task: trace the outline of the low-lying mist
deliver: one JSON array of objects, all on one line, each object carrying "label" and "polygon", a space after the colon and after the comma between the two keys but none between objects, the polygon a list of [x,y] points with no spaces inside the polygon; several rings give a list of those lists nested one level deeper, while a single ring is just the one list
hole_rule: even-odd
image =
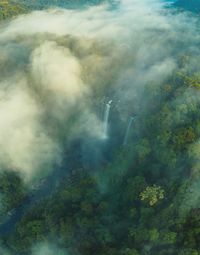
[{"label": "low-lying mist", "polygon": [[[61,161],[64,149],[73,138],[80,136],[94,137],[101,140],[104,136],[102,119],[97,112],[97,108],[102,106],[100,102],[105,97],[108,101],[116,98],[113,104],[120,100],[119,107],[127,109],[119,115],[118,123],[128,118],[130,114],[140,114],[136,104],[146,99],[139,96],[143,88],[148,82],[161,82],[174,71],[177,65],[179,55],[188,50],[193,52],[198,50],[195,44],[197,36],[195,24],[184,14],[172,15],[169,10],[163,10],[163,4],[158,1],[132,1],[124,0],[114,9],[110,9],[108,3],[82,10],[69,10],[59,9],[35,12],[22,16],[2,25],[0,38],[1,56],[0,62],[1,68],[1,98],[0,102],[1,106],[0,144],[1,148],[0,161],[2,167],[21,172],[26,180],[50,169]],[[133,112],[129,112],[129,105],[131,101]],[[183,42],[185,46],[182,50],[180,47]]]},{"label": "low-lying mist", "polygon": [[[111,175],[122,175],[132,164],[136,168],[144,162],[146,177],[149,169],[156,169],[157,165],[148,165],[144,159],[151,151],[154,162],[162,162],[165,173],[158,173],[156,177],[162,179],[164,174],[175,180],[178,174],[187,178],[184,170],[186,166],[184,150],[177,154],[182,161],[177,162],[170,146],[174,141],[178,149],[181,143],[178,139],[168,143],[170,135],[181,125],[186,127],[199,102],[199,91],[193,88],[199,85],[187,79],[191,86],[184,86],[176,91],[177,95],[171,95],[171,83],[182,82],[182,74],[193,75],[199,71],[200,65],[199,59],[200,53],[199,19],[190,14],[171,9],[160,0],[121,0],[114,5],[106,2],[94,6],[72,9],[53,8],[29,13],[1,23],[0,32],[0,66],[1,70],[0,83],[0,171],[17,172],[27,186],[32,188],[32,182],[36,183],[43,178],[51,175],[55,177],[57,169],[67,172],[71,170],[71,154],[77,156],[76,164],[87,170],[97,181],[100,193],[105,194],[110,188],[109,183]],[[196,208],[200,197],[198,190],[199,179],[194,180],[189,178],[187,192],[181,196],[182,203],[177,206],[178,213],[185,214],[192,208]],[[189,154],[192,164],[193,174],[199,167],[199,138],[189,145]],[[39,245],[33,249],[33,255],[51,255],[57,248],[48,244]],[[130,148],[133,125],[135,141],[140,139],[140,134],[145,134],[148,138],[148,132],[152,132],[151,145],[144,139]],[[163,109],[163,115],[159,119],[158,114],[154,109]],[[160,129],[167,129],[164,136],[160,138]],[[164,96],[170,103],[161,106]],[[129,163],[120,165],[126,156]],[[190,142],[191,136],[182,132]],[[120,156],[115,162],[115,155],[120,152]],[[59,254],[69,254],[61,249]],[[109,172],[110,166],[117,166]],[[154,127],[150,131],[147,127]],[[161,152],[165,149],[166,153]],[[138,159],[134,162],[137,155]]]}]

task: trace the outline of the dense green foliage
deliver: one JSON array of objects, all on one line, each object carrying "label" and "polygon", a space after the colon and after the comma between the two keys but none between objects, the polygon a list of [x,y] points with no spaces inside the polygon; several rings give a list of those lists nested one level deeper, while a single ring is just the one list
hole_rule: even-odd
[{"label": "dense green foliage", "polygon": [[4,0],[6,1],[1,1],[0,4],[0,19],[7,19],[20,14],[25,13],[27,12],[27,8],[23,5],[19,3],[15,3],[15,2],[8,0]]},{"label": "dense green foliage", "polygon": [[[134,125],[129,146],[124,148],[120,148],[116,153],[112,162],[107,164],[98,172],[82,168],[73,169],[73,174],[60,182],[56,192],[51,197],[47,198],[29,210],[17,224],[14,232],[3,240],[7,247],[14,247],[14,254],[29,254],[29,250],[34,243],[46,240],[56,240],[59,246],[72,250],[72,254],[121,255],[153,254],[192,255],[199,254],[200,212],[198,205],[200,198],[199,194],[194,185],[194,179],[198,182],[200,177],[199,164],[195,156],[199,154],[200,120],[199,103],[195,98],[200,95],[198,84],[198,74],[187,70],[187,61],[180,64],[180,68],[172,76],[167,78],[163,84],[147,84],[144,94],[147,96],[140,106],[140,115]],[[6,191],[12,181],[9,176],[1,180],[2,189]],[[22,198],[19,186],[12,186],[16,191],[16,202]],[[10,201],[8,191],[7,200],[15,206],[15,201]],[[75,156],[74,161],[78,160]]]},{"label": "dense green foliage", "polygon": [[[200,255],[200,194],[199,190],[200,180],[200,164],[199,160],[200,148],[200,103],[198,99],[200,95],[200,75],[198,67],[191,70],[192,57],[199,63],[198,57],[185,55],[180,57],[176,71],[162,82],[153,81],[145,85],[140,98],[137,102],[133,103],[130,112],[136,112],[137,116],[134,121],[127,146],[121,145],[113,149],[111,160],[106,158],[102,165],[97,169],[83,165],[80,158],[79,147],[67,148],[75,151],[71,160],[76,163],[70,171],[69,175],[59,181],[54,192],[32,204],[22,215],[9,233],[1,234],[1,245],[14,255],[29,255],[34,244],[51,241],[71,254],[93,255]],[[0,179],[1,204],[0,213],[1,223],[12,215],[15,208],[19,209],[27,198],[31,198],[32,191],[23,183],[21,176],[12,171],[1,172]],[[0,3],[1,17],[3,19],[28,11],[21,5],[13,5],[6,1]],[[51,4],[63,4],[62,0],[51,2]],[[41,3],[32,1],[35,6]],[[42,4],[49,4],[49,1],[43,1]],[[66,172],[69,170],[66,165]]]},{"label": "dense green foliage", "polygon": [[30,0],[12,0],[15,5],[21,5],[25,7],[26,9],[30,10],[35,10],[49,8],[57,6],[63,8],[74,8],[86,5],[92,5],[101,3],[104,0]]},{"label": "dense green foliage", "polygon": [[95,4],[99,4],[103,0],[95,0],[91,1],[91,0],[86,1],[76,0],[64,0],[66,1],[60,0],[30,0],[32,1],[26,0],[3,0],[1,1],[0,2],[0,20],[9,19],[7,18],[12,18],[21,14],[24,14],[31,11],[31,10],[35,10],[53,7],[53,6],[64,7],[68,7],[73,8],[77,7],[81,5],[87,5],[87,4],[91,5]]}]

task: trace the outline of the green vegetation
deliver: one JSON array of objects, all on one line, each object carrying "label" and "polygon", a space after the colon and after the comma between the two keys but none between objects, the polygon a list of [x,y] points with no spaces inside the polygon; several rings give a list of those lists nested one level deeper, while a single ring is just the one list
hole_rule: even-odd
[{"label": "green vegetation", "polygon": [[23,5],[19,3],[16,3],[11,0],[4,0],[0,1],[0,20],[5,19],[6,19],[17,16],[17,15],[22,14],[27,12],[27,8]]},{"label": "green vegetation", "polygon": [[[9,211],[13,209],[19,205],[23,200],[25,198],[26,190],[25,186],[24,186],[22,181],[20,177],[17,173],[9,171],[7,171],[0,174],[0,191],[2,196],[1,199],[1,204],[6,211]],[[12,195],[15,194],[14,196]]]},{"label": "green vegetation", "polygon": [[0,2],[0,20],[5,19],[11,18],[31,11],[34,10],[39,10],[51,7],[56,6],[63,8],[67,7],[70,8],[76,8],[80,6],[81,5],[93,5],[98,4],[102,2],[102,0],[83,0],[85,1],[79,0],[3,0],[1,1]]},{"label": "green vegetation", "polygon": [[143,200],[148,202],[150,206],[151,206],[155,205],[158,201],[164,198],[164,191],[161,187],[154,185],[152,187],[148,186],[144,191],[140,193],[140,197],[142,201],[143,201]]},{"label": "green vegetation", "polygon": [[[74,255],[200,255],[200,163],[199,159],[200,151],[200,71],[191,69],[190,61],[192,57],[199,62],[198,56],[184,56],[180,57],[180,64],[175,71],[162,82],[153,81],[145,85],[139,100],[130,104],[130,112],[139,109],[126,146],[112,146],[113,152],[111,161],[106,159],[98,169],[89,166],[85,167],[79,157],[80,153],[76,147],[68,148],[74,151],[72,169],[66,165],[66,173],[70,171],[69,176],[62,177],[57,184],[55,191],[34,203],[23,213],[17,222],[8,233],[1,234],[1,245],[7,249],[11,255],[26,255],[31,254],[32,247],[37,243],[55,242],[58,247]],[[1,223],[12,215],[14,209],[20,209],[26,201],[27,197],[31,199],[32,191],[28,190],[21,177],[15,171],[1,170],[0,179],[0,219]],[[21,3],[13,5],[8,0],[0,3],[0,19],[6,19],[28,11]]]},{"label": "green vegetation", "polygon": [[[197,76],[187,71],[187,63],[162,84],[147,84],[145,92],[146,101],[140,104],[141,114],[135,124],[129,145],[124,148],[120,148],[116,153],[113,161],[97,172],[82,168],[73,170],[73,175],[69,178],[62,179],[55,193],[50,197],[45,199],[25,213],[21,220],[17,223],[15,231],[3,239],[6,247],[14,247],[14,254],[29,254],[32,245],[36,243],[51,240],[57,240],[57,244],[63,248],[69,250],[74,254],[91,255],[137,255],[141,254],[164,255],[200,254],[200,211],[198,207],[200,200],[199,192],[194,185],[194,178],[198,182],[200,175],[198,159],[199,152],[200,126],[200,120],[199,101],[195,99],[200,93],[198,86],[191,86],[191,81]],[[13,204],[9,196],[9,186],[12,180],[4,177],[0,182],[0,187],[8,193],[6,203]],[[20,200],[23,193],[17,186],[16,201]]]}]

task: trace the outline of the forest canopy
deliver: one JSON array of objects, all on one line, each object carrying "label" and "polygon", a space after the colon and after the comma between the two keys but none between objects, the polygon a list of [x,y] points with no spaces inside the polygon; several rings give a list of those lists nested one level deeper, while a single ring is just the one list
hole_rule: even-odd
[{"label": "forest canopy", "polygon": [[199,19],[195,8],[191,6],[192,13],[187,11],[183,0],[180,9],[175,5],[156,0],[83,1],[0,1],[0,12],[1,22],[0,31],[0,171],[0,254],[7,255],[181,255],[200,255],[200,78]]}]

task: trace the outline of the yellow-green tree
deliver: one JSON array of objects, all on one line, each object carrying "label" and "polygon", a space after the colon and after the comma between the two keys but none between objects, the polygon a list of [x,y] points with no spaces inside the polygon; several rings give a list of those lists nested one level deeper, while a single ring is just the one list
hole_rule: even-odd
[{"label": "yellow-green tree", "polygon": [[160,186],[154,185],[152,186],[147,186],[145,190],[140,193],[140,198],[142,201],[146,201],[150,206],[152,206],[156,205],[158,201],[164,199],[164,191]]}]

